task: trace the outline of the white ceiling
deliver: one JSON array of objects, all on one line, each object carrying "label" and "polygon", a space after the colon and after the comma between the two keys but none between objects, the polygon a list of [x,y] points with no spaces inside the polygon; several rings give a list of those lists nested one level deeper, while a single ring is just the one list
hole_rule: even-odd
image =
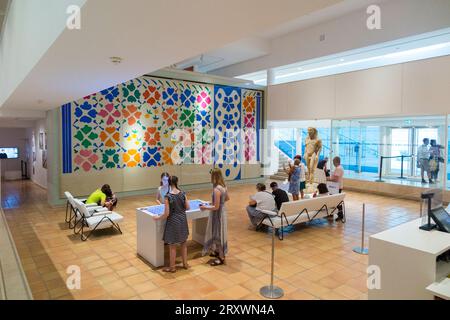
[{"label": "white ceiling", "polygon": [[246,38],[232,43],[218,49],[216,49],[190,59],[185,60],[179,63],[175,64],[175,68],[184,69],[188,67],[195,66],[196,71],[201,72],[208,72],[220,68],[251,59],[263,56],[270,53],[270,42],[264,38],[255,36],[255,37]]},{"label": "white ceiling", "polygon": [[375,3],[382,3],[389,0],[344,0],[328,7],[313,12],[270,28],[264,27],[259,30],[255,36],[240,40],[236,42],[184,61],[178,64],[182,68],[189,67],[195,65],[199,72],[209,72],[244,61],[264,56],[270,53],[271,49],[271,40],[295,31],[296,32],[324,22],[332,20],[336,18],[361,9]]},{"label": "white ceiling", "polygon": [[284,23],[276,27],[262,30],[259,36],[269,39],[273,39],[289,33],[291,32],[303,30],[321,23],[332,20],[336,18],[361,9],[366,8],[370,5],[377,4],[393,0],[345,0],[336,4],[304,16]]},{"label": "white ceiling", "polygon": [[[396,64],[448,55],[450,54],[450,28],[446,28],[435,31],[395,40],[353,50],[341,52],[340,53],[299,62],[292,64],[280,66],[272,69],[274,78],[272,84],[279,84],[309,79],[367,69]],[[262,70],[256,72],[237,76],[237,78],[253,81],[257,85],[267,85],[267,70]]]},{"label": "white ceiling", "polygon": [[[92,93],[164,67],[205,52],[210,52],[243,39],[252,37],[264,28],[269,29],[337,3],[343,0],[317,0],[313,1],[283,0],[233,0],[221,1],[199,0],[129,0],[88,0],[81,10],[81,30],[64,30],[49,49],[12,93],[1,108],[47,110]],[[112,56],[118,56],[124,59],[120,65],[113,65],[108,58]]]}]

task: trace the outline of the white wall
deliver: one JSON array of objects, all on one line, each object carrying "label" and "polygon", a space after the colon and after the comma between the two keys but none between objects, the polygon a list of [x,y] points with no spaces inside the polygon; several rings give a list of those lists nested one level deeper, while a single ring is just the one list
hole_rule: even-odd
[{"label": "white wall", "polygon": [[267,119],[291,121],[296,120],[335,119],[381,116],[410,115],[441,115],[450,113],[450,55],[448,56],[371,69],[272,86],[268,87]]},{"label": "white wall", "polygon": [[0,128],[0,147],[19,147],[19,159],[6,159],[2,160],[1,176],[4,177],[5,171],[21,171],[21,160],[27,161],[26,144],[26,129],[22,128]]},{"label": "white wall", "polygon": [[[450,0],[391,0],[380,2],[382,30],[369,30],[366,25],[367,15],[365,8],[343,16],[303,29],[289,33],[271,40],[270,48],[271,54],[212,71],[210,72],[214,74],[231,77],[276,67],[365,47],[450,27]],[[319,37],[323,33],[326,37],[325,41],[319,41]],[[371,3],[379,3],[375,0]]]},{"label": "white wall", "polygon": [[413,62],[404,65],[403,72],[403,97],[402,112],[407,114],[450,113],[450,56],[439,58]]},{"label": "white wall", "polygon": [[[46,132],[46,120],[42,119],[35,122],[34,127],[26,129],[26,132],[28,139],[30,153],[29,162],[29,174],[32,181],[37,184],[44,188],[47,188],[47,169],[43,167],[42,157],[43,151],[39,147],[39,135],[41,132],[44,133]],[[36,155],[36,160],[34,163],[32,154],[33,146],[34,141],[34,148]],[[34,166],[34,172],[32,171]],[[45,142],[44,147],[45,149]]]},{"label": "white wall", "polygon": [[400,113],[401,109],[402,91],[402,65],[394,65],[385,67],[365,70],[361,72],[354,72],[337,75],[335,77],[335,117],[343,118],[354,117],[374,116],[390,114]]}]

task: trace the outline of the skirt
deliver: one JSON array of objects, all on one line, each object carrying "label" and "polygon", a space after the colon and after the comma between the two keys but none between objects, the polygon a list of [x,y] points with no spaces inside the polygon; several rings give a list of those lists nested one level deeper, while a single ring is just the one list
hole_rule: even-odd
[{"label": "skirt", "polygon": [[294,195],[298,195],[300,191],[300,185],[299,181],[295,181],[297,182],[291,182],[289,183],[289,187],[288,192]]},{"label": "skirt", "polygon": [[224,208],[220,210],[216,211],[211,211],[209,217],[206,230],[205,236],[204,247],[201,255],[206,255],[210,253],[218,253],[224,256],[226,255],[228,250],[227,241],[227,217],[226,212]]}]

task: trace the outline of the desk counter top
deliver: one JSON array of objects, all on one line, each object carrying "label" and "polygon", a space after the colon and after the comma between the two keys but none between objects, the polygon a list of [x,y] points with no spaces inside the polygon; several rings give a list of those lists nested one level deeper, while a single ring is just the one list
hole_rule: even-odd
[{"label": "desk counter top", "polygon": [[436,230],[426,231],[419,229],[422,224],[422,220],[421,218],[395,227],[371,236],[370,238],[384,241],[407,247],[435,255],[439,255],[444,252],[450,249],[450,234]]},{"label": "desk counter top", "polygon": [[445,278],[444,280],[440,282],[436,282],[427,287],[426,289],[432,293],[433,295],[443,299],[450,300],[450,278]]}]

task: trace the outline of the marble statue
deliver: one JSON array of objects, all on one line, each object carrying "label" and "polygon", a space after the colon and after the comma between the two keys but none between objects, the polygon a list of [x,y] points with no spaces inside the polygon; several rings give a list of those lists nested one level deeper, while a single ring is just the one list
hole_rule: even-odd
[{"label": "marble statue", "polygon": [[322,148],[322,141],[318,137],[318,132],[316,128],[310,127],[308,129],[308,135],[305,141],[305,151],[304,158],[307,166],[308,172],[308,176],[307,180],[311,185],[314,181],[314,173],[317,167],[319,159],[319,155]]}]

